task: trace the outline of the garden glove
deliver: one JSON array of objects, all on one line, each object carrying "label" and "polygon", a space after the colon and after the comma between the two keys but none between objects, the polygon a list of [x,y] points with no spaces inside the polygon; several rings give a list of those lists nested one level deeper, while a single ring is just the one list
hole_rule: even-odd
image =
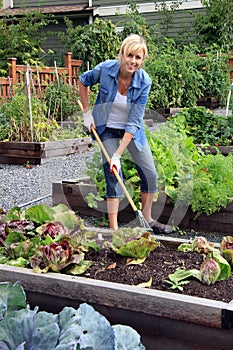
[{"label": "garden glove", "polygon": [[89,110],[85,113],[83,113],[84,123],[84,124],[90,132],[91,130],[92,125],[94,128],[95,126],[95,124],[94,119],[92,115],[92,111],[90,110]]},{"label": "garden glove", "polygon": [[121,168],[121,161],[120,163],[121,156],[119,154],[115,153],[114,153],[110,161],[110,171],[113,175],[114,174],[114,170],[112,169],[116,169],[118,173],[119,173],[119,172]]}]

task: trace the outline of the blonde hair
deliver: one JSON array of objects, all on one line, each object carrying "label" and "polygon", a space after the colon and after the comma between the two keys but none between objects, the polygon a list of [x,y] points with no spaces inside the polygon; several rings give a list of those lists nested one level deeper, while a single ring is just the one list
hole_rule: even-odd
[{"label": "blonde hair", "polygon": [[139,35],[135,34],[131,34],[123,40],[118,57],[119,60],[121,60],[123,55],[125,55],[127,56],[132,53],[133,54],[134,54],[141,50],[143,51],[144,57],[142,58],[146,59],[145,58],[148,54],[148,50],[145,39]]}]

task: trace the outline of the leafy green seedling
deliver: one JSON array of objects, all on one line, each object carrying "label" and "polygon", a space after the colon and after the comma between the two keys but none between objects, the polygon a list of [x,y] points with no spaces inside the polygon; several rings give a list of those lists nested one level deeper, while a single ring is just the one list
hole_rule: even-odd
[{"label": "leafy green seedling", "polygon": [[181,291],[183,291],[183,285],[185,285],[189,283],[191,281],[185,280],[190,277],[195,277],[199,279],[200,279],[200,271],[196,269],[186,270],[181,269],[177,269],[173,274],[169,274],[168,276],[169,280],[165,280],[163,281],[171,285],[170,289],[177,289]]}]

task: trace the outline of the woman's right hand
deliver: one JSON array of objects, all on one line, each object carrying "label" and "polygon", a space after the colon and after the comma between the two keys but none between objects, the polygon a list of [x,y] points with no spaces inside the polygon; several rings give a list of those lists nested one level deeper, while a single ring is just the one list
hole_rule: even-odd
[{"label": "woman's right hand", "polygon": [[115,168],[118,173],[119,173],[119,172],[121,168],[121,160],[120,162],[121,156],[119,154],[115,153],[114,153],[110,161],[110,171],[113,175],[114,174],[114,170]]}]

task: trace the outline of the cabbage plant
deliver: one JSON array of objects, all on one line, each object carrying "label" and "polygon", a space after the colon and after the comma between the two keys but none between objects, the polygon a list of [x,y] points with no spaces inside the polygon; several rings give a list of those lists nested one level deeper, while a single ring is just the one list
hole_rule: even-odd
[{"label": "cabbage plant", "polygon": [[145,350],[144,346],[141,342],[140,336],[132,327],[121,325],[111,325],[108,320],[91,306],[85,303],[81,304],[77,310],[72,307],[65,307],[58,314],[54,314],[43,311],[36,307],[32,310],[26,302],[26,296],[24,291],[20,284],[0,283],[0,349],[3,350],[106,350]]}]

